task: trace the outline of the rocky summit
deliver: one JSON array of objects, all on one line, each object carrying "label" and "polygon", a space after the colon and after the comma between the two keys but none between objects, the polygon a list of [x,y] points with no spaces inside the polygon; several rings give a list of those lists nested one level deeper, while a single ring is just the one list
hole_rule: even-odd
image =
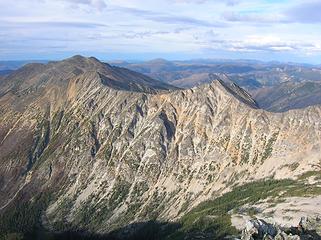
[{"label": "rocky summit", "polygon": [[280,113],[272,113],[261,109],[247,92],[221,75],[211,75],[211,83],[183,90],[135,72],[103,63],[94,58],[76,56],[63,61],[44,64],[28,64],[0,79],[0,232],[3,240],[13,236],[34,239],[61,239],[73,236],[122,239],[220,239],[238,233],[248,217],[257,216],[271,219],[279,224],[294,224],[303,216],[321,213],[321,109],[318,105]]}]

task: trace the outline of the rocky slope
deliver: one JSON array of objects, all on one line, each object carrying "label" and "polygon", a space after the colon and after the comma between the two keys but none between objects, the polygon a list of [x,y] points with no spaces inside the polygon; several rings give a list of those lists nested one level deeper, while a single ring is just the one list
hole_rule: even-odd
[{"label": "rocky slope", "polygon": [[[213,83],[185,90],[178,90],[137,73],[103,64],[96,59],[77,56],[61,62],[28,65],[1,80],[0,107],[0,211],[3,217],[0,222],[1,232],[24,232],[26,227],[40,225],[49,231],[56,232],[71,230],[80,230],[93,233],[107,233],[133,223],[155,220],[162,222],[175,221],[185,216],[184,224],[188,222],[186,213],[205,200],[214,199],[242,184],[267,178],[282,179],[295,179],[308,171],[320,169],[321,159],[321,108],[317,106],[281,113],[270,113],[257,108],[254,102],[246,92],[238,87],[224,84],[222,79],[213,79]],[[11,226],[10,222],[27,216],[29,220],[23,225]],[[319,187],[313,183],[304,183],[303,188],[317,189],[313,194],[318,194]]]}]

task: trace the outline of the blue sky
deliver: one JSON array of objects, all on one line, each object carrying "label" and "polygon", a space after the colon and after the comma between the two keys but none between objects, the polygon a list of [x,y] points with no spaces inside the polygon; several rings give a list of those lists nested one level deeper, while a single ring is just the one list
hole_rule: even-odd
[{"label": "blue sky", "polygon": [[316,63],[321,64],[321,0],[147,0],[0,0],[0,60],[35,59],[60,59],[76,54],[82,54],[88,56],[95,56],[103,60],[120,59],[137,59],[145,60],[160,57],[170,59],[213,58],[239,58]]}]

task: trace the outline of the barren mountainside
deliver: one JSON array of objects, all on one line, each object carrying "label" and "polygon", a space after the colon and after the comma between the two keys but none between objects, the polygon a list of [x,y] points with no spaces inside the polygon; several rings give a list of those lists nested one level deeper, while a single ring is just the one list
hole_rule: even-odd
[{"label": "barren mountainside", "polygon": [[[262,110],[245,90],[223,79],[222,75],[213,75],[211,83],[183,90],[126,69],[111,66],[100,62],[96,59],[77,56],[63,61],[44,64],[30,64],[0,79],[0,214],[4,216],[0,222],[1,231],[5,233],[16,232],[26,232],[25,228],[39,226],[49,232],[80,231],[98,234],[106,234],[115,230],[120,239],[124,231],[128,234],[135,231],[135,224],[150,221],[180,223],[182,227],[170,232],[169,239],[183,239],[186,234],[191,232],[191,225],[203,218],[202,211],[210,222],[222,215],[224,219],[217,224],[231,225],[221,236],[214,232],[211,236],[221,237],[233,231],[237,225],[232,210],[248,203],[254,204],[273,196],[284,197],[286,203],[297,196],[308,199],[321,195],[319,178],[311,179],[321,168],[321,106],[316,106],[280,113],[273,113]],[[240,201],[231,206],[224,206],[224,214],[207,211],[212,206],[223,206],[221,200],[228,197],[239,190],[243,194],[236,194]],[[33,212],[30,222],[12,227],[9,219],[20,219],[29,211]],[[252,199],[252,192],[258,188],[260,197]],[[262,179],[269,179],[268,184],[262,183]],[[134,224],[131,229],[126,228],[129,224]],[[126,229],[119,233],[120,228]]]}]

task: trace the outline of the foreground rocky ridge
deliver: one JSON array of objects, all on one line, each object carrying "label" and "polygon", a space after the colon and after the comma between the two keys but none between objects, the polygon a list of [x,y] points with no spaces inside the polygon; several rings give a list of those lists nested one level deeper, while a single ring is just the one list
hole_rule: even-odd
[{"label": "foreground rocky ridge", "polygon": [[[44,195],[49,196],[41,212],[42,225],[51,231],[58,232],[73,229],[97,233],[106,233],[132,223],[151,220],[170,221],[176,220],[203,201],[217,197],[238,185],[266,178],[284,179],[296,178],[305,172],[320,169],[321,125],[321,108],[317,106],[281,113],[271,113],[249,106],[246,101],[239,100],[245,94],[234,96],[238,93],[229,89],[218,79],[209,84],[186,90],[169,91],[175,89],[163,85],[159,87],[145,82],[121,81],[111,79],[109,70],[104,67],[93,67],[98,62],[78,56],[53,67],[41,65],[26,71],[22,69],[8,77],[15,82],[1,80],[0,117],[0,186],[0,211],[7,214],[17,203],[39,200],[43,201]],[[39,73],[44,77],[39,79]]]}]

